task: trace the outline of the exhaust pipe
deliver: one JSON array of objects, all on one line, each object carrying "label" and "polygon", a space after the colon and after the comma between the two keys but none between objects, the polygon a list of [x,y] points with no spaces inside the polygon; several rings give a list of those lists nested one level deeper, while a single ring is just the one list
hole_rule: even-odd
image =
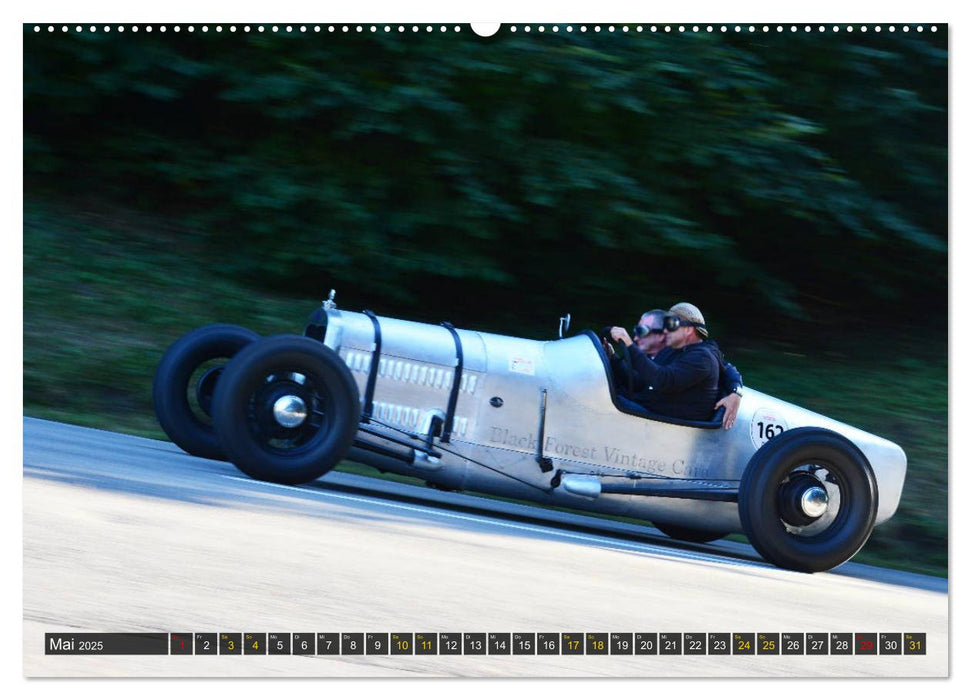
[{"label": "exhaust pipe", "polygon": [[589,498],[596,498],[600,495],[602,488],[599,478],[589,475],[581,475],[570,474],[562,476],[560,482],[560,486],[566,491],[574,495]]}]

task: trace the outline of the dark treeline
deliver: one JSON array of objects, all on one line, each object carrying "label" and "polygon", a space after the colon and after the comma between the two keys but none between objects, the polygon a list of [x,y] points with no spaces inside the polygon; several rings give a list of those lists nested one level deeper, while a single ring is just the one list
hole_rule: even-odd
[{"label": "dark treeline", "polygon": [[608,307],[621,322],[644,309],[690,298],[720,327],[759,332],[765,322],[842,324],[854,318],[882,326],[930,308],[947,318],[947,33],[670,33],[507,33],[487,41],[468,32],[308,34],[166,32],[35,34],[30,26],[24,35],[25,188],[103,207],[113,203],[180,222],[161,245],[211,260],[213,269],[268,290],[319,298],[330,286],[380,312],[510,332],[542,323],[553,331],[555,316],[569,309],[585,325],[600,324]]}]

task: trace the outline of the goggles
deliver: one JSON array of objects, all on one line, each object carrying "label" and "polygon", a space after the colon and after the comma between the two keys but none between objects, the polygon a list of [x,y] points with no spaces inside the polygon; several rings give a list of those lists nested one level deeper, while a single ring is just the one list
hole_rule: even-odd
[{"label": "goggles", "polygon": [[688,321],[681,319],[679,316],[673,315],[667,315],[663,318],[662,329],[670,332],[676,331],[679,327],[686,326],[700,328],[705,328],[705,324]]},{"label": "goggles", "polygon": [[636,338],[643,338],[653,334],[662,334],[664,330],[663,328],[653,328],[639,324],[633,328],[633,333]]}]

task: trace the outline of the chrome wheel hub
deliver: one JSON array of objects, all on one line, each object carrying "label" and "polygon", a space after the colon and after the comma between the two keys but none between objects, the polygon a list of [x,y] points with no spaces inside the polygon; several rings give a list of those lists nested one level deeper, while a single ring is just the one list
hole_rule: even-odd
[{"label": "chrome wheel hub", "polygon": [[273,405],[273,416],[276,422],[281,426],[287,428],[294,428],[300,426],[307,418],[308,413],[306,403],[298,396],[288,394],[277,399]]},{"label": "chrome wheel hub", "polygon": [[803,537],[811,537],[826,531],[839,517],[843,498],[840,485],[825,465],[807,464],[792,471],[786,480],[780,487],[777,503],[782,524],[789,533]]},{"label": "chrome wheel hub", "polygon": [[814,486],[805,490],[800,497],[800,506],[804,514],[811,518],[818,518],[826,512],[829,501],[828,495],[825,489],[821,486]]}]

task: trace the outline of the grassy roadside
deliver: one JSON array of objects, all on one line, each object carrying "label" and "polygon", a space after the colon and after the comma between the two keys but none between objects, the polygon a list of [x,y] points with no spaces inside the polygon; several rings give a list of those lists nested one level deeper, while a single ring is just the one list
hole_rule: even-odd
[{"label": "grassy roadside", "polygon": [[[173,340],[194,327],[216,321],[244,325],[262,334],[301,331],[304,319],[320,300],[255,293],[221,271],[219,261],[206,258],[200,239],[174,222],[145,219],[123,212],[57,206],[39,199],[26,199],[24,210],[24,412],[28,415],[164,439],[151,409],[151,378],[160,355]],[[901,508],[892,520],[879,528],[855,561],[943,576],[947,575],[947,359],[945,351],[931,352],[916,342],[881,337],[881,342],[849,350],[806,352],[787,344],[741,346],[733,342],[729,358],[743,370],[746,384],[891,439],[903,446],[910,460]]]}]

